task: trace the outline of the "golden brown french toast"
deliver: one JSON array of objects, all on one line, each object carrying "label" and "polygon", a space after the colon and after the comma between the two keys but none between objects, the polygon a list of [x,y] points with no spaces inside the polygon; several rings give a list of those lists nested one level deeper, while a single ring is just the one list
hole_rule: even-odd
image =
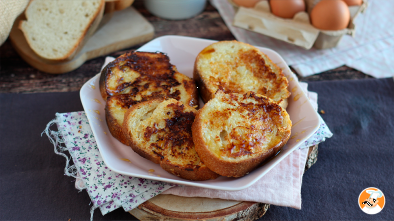
[{"label": "golden brown french toast", "polygon": [[185,179],[192,180],[205,180],[217,178],[219,175],[211,171],[202,163],[195,150],[192,136],[191,127],[197,111],[193,108],[174,99],[165,100],[158,98],[139,103],[133,106],[126,112],[123,124],[123,132],[133,150],[141,156],[158,164],[165,170],[170,173]]},{"label": "golden brown french toast", "polygon": [[285,109],[281,107],[274,101],[264,96],[251,92],[243,94],[232,93],[226,94],[219,90],[212,99],[199,110],[192,126],[192,131],[193,139],[197,153],[206,166],[213,171],[223,176],[234,177],[240,177],[251,171],[265,160],[275,155],[286,143],[290,137],[292,124],[289,116]]},{"label": "golden brown french toast", "polygon": [[106,66],[101,73],[99,84],[101,94],[104,100],[106,100],[108,96],[113,96],[121,94],[129,94],[134,95],[138,98],[140,96],[150,96],[153,92],[158,92],[172,98],[179,100],[184,99],[185,104],[193,106],[198,104],[198,97],[196,87],[193,80],[177,71],[176,67],[170,63],[169,57],[163,53],[141,52],[130,52],[120,56]]},{"label": "golden brown french toast", "polygon": [[153,98],[166,97],[162,94],[154,94],[150,96],[138,97],[128,94],[124,94],[122,95],[112,96],[107,98],[105,109],[105,114],[107,123],[109,130],[114,137],[124,144],[128,145],[127,141],[123,134],[122,130],[122,126],[125,114],[130,107],[140,102],[146,101]]},{"label": "golden brown french toast", "polygon": [[101,94],[106,102],[106,106],[105,111],[107,124],[112,135],[121,142],[127,145],[126,140],[121,132],[124,115],[129,108],[136,103],[158,97],[169,98],[173,98],[181,101],[185,104],[192,106],[198,105],[198,92],[195,84],[193,80],[177,71],[176,67],[169,62],[169,57],[162,53],[140,52],[132,52],[122,55],[107,65],[103,70],[100,77],[99,85]]},{"label": "golden brown french toast", "polygon": [[210,45],[202,50],[198,55],[195,62],[193,76],[199,87],[199,91],[205,104],[211,99],[217,90],[221,90],[226,93],[244,93],[252,91],[270,98],[285,108],[287,107],[287,99],[290,95],[288,88],[288,81],[282,72],[282,70],[257,48],[248,44],[236,41],[221,41]]}]

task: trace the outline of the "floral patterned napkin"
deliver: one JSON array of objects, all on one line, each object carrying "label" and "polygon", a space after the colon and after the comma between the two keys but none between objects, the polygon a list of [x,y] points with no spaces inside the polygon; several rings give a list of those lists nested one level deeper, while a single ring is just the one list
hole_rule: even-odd
[{"label": "floral patterned napkin", "polygon": [[[316,132],[308,139],[302,144],[301,144],[299,148],[301,149],[306,148],[310,148],[308,147],[313,146],[325,141],[327,137],[328,138],[330,138],[334,135],[332,133],[322,118],[319,113],[320,126]],[[315,111],[318,111],[318,103],[317,98],[318,100],[318,94],[314,92],[308,91],[308,84],[304,82],[299,82],[300,87],[307,95]]]},{"label": "floral patterned napkin", "polygon": [[[98,149],[97,145],[87,118],[84,112],[75,112],[71,113],[57,113],[55,119],[48,123],[45,132],[55,147],[55,153],[66,157],[67,161],[65,170],[65,174],[77,178],[76,185],[77,189],[81,190],[85,189],[89,195],[93,204],[91,211],[91,219],[93,216],[94,209],[99,208],[104,215],[120,207],[127,211],[131,210],[147,200],[176,185],[162,182],[123,175],[113,172],[105,165]],[[70,166],[68,157],[65,153],[67,150],[75,164]],[[54,131],[49,129],[52,124],[57,124],[58,131]]]}]

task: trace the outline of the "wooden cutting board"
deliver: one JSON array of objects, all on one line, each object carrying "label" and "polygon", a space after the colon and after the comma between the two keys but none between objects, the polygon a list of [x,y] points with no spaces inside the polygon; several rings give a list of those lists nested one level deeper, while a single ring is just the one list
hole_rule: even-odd
[{"label": "wooden cutting board", "polygon": [[[183,197],[172,195],[161,194],[143,203],[133,210],[129,211],[132,215],[140,220],[172,220],[176,221],[185,220],[195,220],[199,219],[209,221],[251,220],[255,220],[263,216],[267,211],[270,205],[268,204],[252,202],[242,202],[229,200],[192,197]],[[310,146],[307,161],[305,166],[305,170],[309,169],[317,160],[318,145]]]},{"label": "wooden cutting board", "polygon": [[9,37],[16,51],[27,63],[41,71],[54,74],[59,74],[69,72],[81,66],[85,61],[117,51],[126,48],[151,40],[154,35],[154,28],[140,13],[130,6],[129,8],[104,15],[102,25],[89,39],[85,45],[77,55],[70,61],[58,63],[48,63],[35,54],[35,52],[29,47],[21,30],[18,29],[19,20],[25,19],[23,14],[17,18],[12,29]]},{"label": "wooden cutting board", "polygon": [[199,219],[213,221],[248,220],[256,220],[265,214],[269,207],[269,204],[249,202],[240,202],[220,199],[216,199],[192,197],[183,197],[172,195],[166,195],[162,194],[157,196],[142,204],[136,208],[130,211],[131,214],[140,220],[195,220]]}]

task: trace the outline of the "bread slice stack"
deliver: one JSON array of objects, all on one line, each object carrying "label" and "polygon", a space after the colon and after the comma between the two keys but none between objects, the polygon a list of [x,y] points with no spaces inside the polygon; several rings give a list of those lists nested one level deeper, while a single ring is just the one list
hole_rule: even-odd
[{"label": "bread slice stack", "polygon": [[239,177],[243,176],[254,169],[264,161],[275,155],[286,143],[290,137],[292,124],[289,116],[285,109],[272,100],[264,96],[251,92],[243,94],[234,93],[226,94],[222,91],[218,91],[215,96],[198,111],[192,127],[193,139],[197,153],[206,166],[215,172],[223,176],[232,177]]},{"label": "bread slice stack", "polygon": [[124,115],[129,108],[137,103],[157,98],[173,98],[182,102],[187,105],[196,107],[198,104],[198,92],[194,81],[188,77],[178,72],[175,66],[170,63],[169,57],[162,53],[140,52],[131,52],[122,55],[107,65],[103,70],[100,77],[99,86],[101,94],[106,103],[105,111],[107,124],[112,135],[124,144],[128,145],[127,141],[123,134],[122,129]]},{"label": "bread slice stack", "polygon": [[178,72],[175,66],[170,63],[168,56],[162,53],[140,52],[126,53],[107,65],[102,71],[99,84],[101,94],[106,103],[105,111],[107,123],[112,135],[123,143],[130,146],[139,155],[160,165],[164,170],[179,177],[191,180],[204,180],[215,179],[220,175],[228,177],[243,177],[264,162],[277,154],[290,138],[292,123],[285,109],[290,92],[287,90],[288,82],[281,70],[268,57],[253,46],[235,41],[225,41],[210,45],[197,56],[194,68],[194,77],[200,86],[198,90],[206,104],[197,112],[198,92],[194,81]]},{"label": "bread slice stack", "polygon": [[174,99],[163,100],[159,98],[139,103],[131,107],[126,113],[123,125],[124,133],[128,140],[129,144],[136,153],[160,165],[166,171],[179,177],[190,180],[205,180],[217,178],[219,175],[213,172],[204,165],[201,161],[195,150],[192,135],[191,127],[197,111],[193,108]]},{"label": "bread slice stack", "polygon": [[129,146],[139,155],[160,165],[167,172],[188,180],[203,180],[214,179],[220,176],[206,167],[201,161],[195,150],[192,138],[191,128],[198,106],[198,93],[197,88],[193,80],[178,72],[175,66],[171,64],[168,56],[162,53],[142,52],[130,52],[120,56],[105,67],[100,75],[99,86],[100,92],[104,100],[106,100],[105,113],[108,127],[112,135],[121,142]]},{"label": "bread slice stack", "polygon": [[103,15],[105,0],[74,1],[52,0],[32,0],[25,11],[26,21],[21,21],[19,27],[22,31],[31,49],[40,57],[46,61],[51,62],[60,62],[70,60],[75,56],[98,27]]},{"label": "bread slice stack", "polygon": [[287,107],[287,99],[290,95],[288,88],[288,82],[281,69],[274,63],[270,60],[268,56],[255,47],[248,44],[236,41],[221,41],[210,45],[202,50],[197,57],[195,63],[193,76],[199,87],[200,93],[204,102],[208,102],[213,96],[217,90],[221,90],[226,93],[244,93],[251,91],[265,96],[271,99],[285,108]]},{"label": "bread slice stack", "polygon": [[250,172],[264,161],[275,155],[286,143],[290,136],[292,123],[286,110],[287,100],[290,95],[288,88],[288,81],[281,70],[270,58],[255,47],[248,44],[236,41],[222,41],[212,44],[202,50],[195,59],[193,76],[199,87],[199,91],[205,104],[203,108],[199,110],[193,125],[193,138],[197,152],[203,162],[213,171],[223,176],[234,177],[240,177]]}]

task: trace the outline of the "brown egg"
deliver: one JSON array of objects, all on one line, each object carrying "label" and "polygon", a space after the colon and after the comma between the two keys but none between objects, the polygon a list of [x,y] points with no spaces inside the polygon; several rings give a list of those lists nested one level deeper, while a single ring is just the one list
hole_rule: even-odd
[{"label": "brown egg", "polygon": [[257,3],[258,2],[263,0],[233,0],[233,1],[236,5],[244,7],[253,8]]},{"label": "brown egg", "polygon": [[345,2],[341,0],[323,0],[318,3],[315,6],[312,10],[310,16],[312,24],[315,27],[322,30],[339,30],[343,29],[347,27],[350,20],[350,14],[349,9]]},{"label": "brown egg", "polygon": [[361,5],[363,1],[361,0],[342,0],[349,6],[356,6]]},{"label": "brown egg", "polygon": [[296,13],[303,11],[305,11],[305,4],[304,0],[270,0],[270,4],[271,12],[275,15],[282,18],[293,18]]}]

